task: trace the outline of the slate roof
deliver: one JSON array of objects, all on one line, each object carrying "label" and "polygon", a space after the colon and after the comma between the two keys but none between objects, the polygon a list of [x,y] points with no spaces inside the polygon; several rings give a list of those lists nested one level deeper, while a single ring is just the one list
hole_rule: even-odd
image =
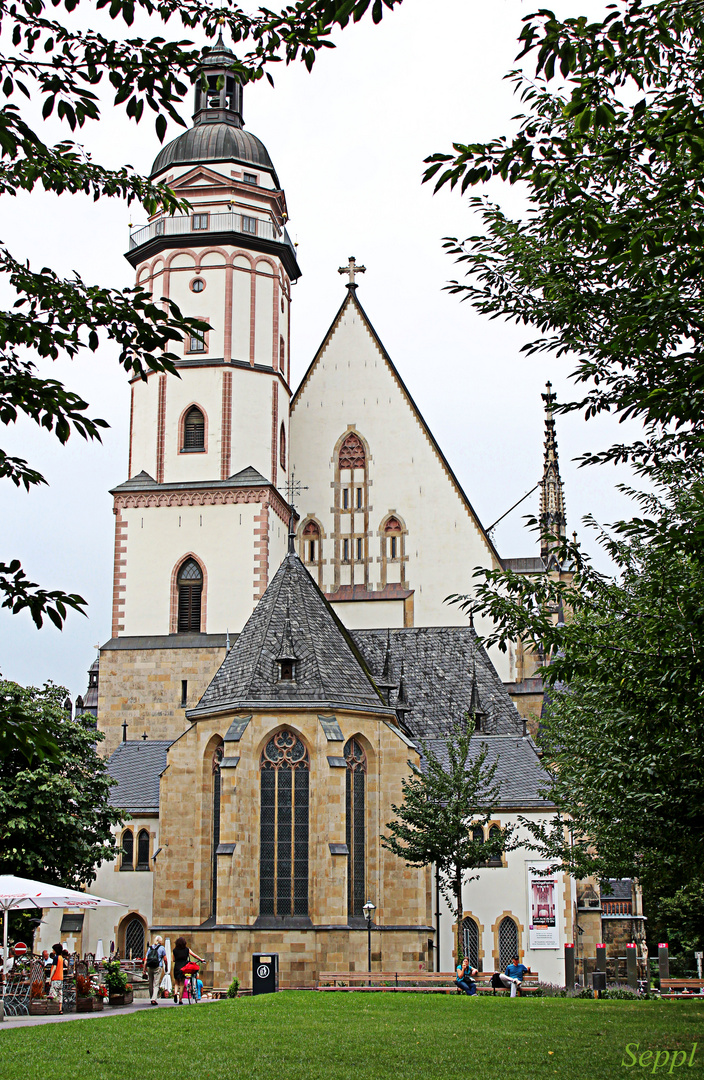
[{"label": "slate roof", "polygon": [[[545,789],[549,783],[549,777],[541,765],[533,741],[529,736],[487,735],[481,733],[471,738],[470,755],[473,761],[485,744],[488,749],[487,766],[498,762],[494,781],[500,784],[500,809],[523,808],[550,808],[555,804],[537,794],[540,789]],[[425,745],[447,766],[449,758],[445,739],[428,739]]]},{"label": "slate roof", "polygon": [[109,758],[107,764],[107,769],[111,777],[117,781],[117,785],[110,790],[110,803],[132,814],[147,813],[156,813],[159,809],[159,779],[167,764],[167,750],[172,741],[158,740],[140,740],[123,741]]},{"label": "slate roof", "polygon": [[271,486],[269,481],[253,467],[249,466],[225,480],[218,480],[160,483],[143,470],[138,474],[110,490],[111,494],[158,489],[159,491],[193,489],[230,488],[261,486]]},{"label": "slate roof", "polygon": [[626,878],[624,879],[608,879],[608,883],[601,887],[601,900],[632,900],[632,879]]},{"label": "slate roof", "polygon": [[[231,710],[312,706],[325,709],[348,708],[376,712],[394,719],[394,711],[384,701],[351,635],[342,624],[296,553],[289,552],[196,708],[185,713],[189,719]],[[295,657],[295,681],[280,681],[277,662],[286,635],[286,652],[292,646]],[[290,639],[285,625],[290,619]]]},{"label": "slate roof", "polygon": [[[375,678],[380,678],[383,669],[388,635],[392,680],[398,684],[403,661],[406,694],[410,708],[403,718],[413,736],[423,739],[444,736],[469,708],[472,691],[472,677],[475,666],[480,705],[485,714],[484,729],[489,734],[523,735],[523,721],[472,627],[423,627],[387,630],[383,629],[357,630],[352,633]],[[392,692],[391,705],[397,696]]]}]

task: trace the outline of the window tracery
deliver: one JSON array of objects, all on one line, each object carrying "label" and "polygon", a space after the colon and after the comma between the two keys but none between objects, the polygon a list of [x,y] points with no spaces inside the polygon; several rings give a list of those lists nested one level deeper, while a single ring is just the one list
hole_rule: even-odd
[{"label": "window tracery", "polygon": [[342,585],[360,585],[369,589],[369,554],[368,541],[369,519],[369,455],[367,446],[361,435],[354,430],[349,430],[338,443],[334,456],[335,466],[335,480],[334,571],[333,591]]},{"label": "window tracery", "polygon": [[362,745],[353,737],[344,747],[344,756],[346,763],[346,841],[349,853],[348,858],[348,917],[364,917],[366,853],[366,793],[367,759]]},{"label": "window tracery", "polygon": [[260,763],[261,776],[260,915],[279,916],[308,916],[309,779],[310,762],[308,752],[302,741],[291,731],[285,729],[276,733],[262,751]]},{"label": "window tracery", "polygon": [[391,583],[400,584],[404,587],[408,587],[406,577],[406,566],[407,560],[405,539],[407,534],[407,529],[399,515],[392,510],[382,522],[380,527],[381,547],[381,583],[383,587]]}]

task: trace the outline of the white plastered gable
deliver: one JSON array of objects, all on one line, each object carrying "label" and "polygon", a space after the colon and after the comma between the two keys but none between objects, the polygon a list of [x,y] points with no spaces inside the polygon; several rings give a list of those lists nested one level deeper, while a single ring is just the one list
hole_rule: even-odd
[{"label": "white plastered gable", "polygon": [[[370,577],[372,588],[380,588],[378,569],[381,559],[381,525],[390,512],[398,516],[405,528],[406,578],[413,595],[414,625],[465,625],[467,616],[443,601],[450,593],[470,591],[473,566],[497,567],[499,558],[468,500],[351,288],[293,399],[291,417],[291,467],[304,488],[298,507],[303,522],[313,516],[323,526],[323,587],[327,593],[332,585],[334,513],[335,446],[347,430],[356,430],[369,449],[369,527]],[[382,615],[384,603],[370,602],[369,611],[379,611],[379,619],[368,613],[362,621],[351,615],[350,625],[387,625]],[[345,621],[344,604],[335,608]]]}]

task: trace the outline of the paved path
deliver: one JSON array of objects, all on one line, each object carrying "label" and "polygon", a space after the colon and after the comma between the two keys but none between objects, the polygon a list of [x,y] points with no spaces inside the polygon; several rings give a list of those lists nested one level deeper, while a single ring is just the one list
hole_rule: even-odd
[{"label": "paved path", "polygon": [[[127,1006],[110,1006],[106,1004],[103,1010],[97,1012],[79,1013],[73,1012],[60,1015],[48,1016],[11,1017],[0,1025],[0,1034],[4,1030],[15,1028],[69,1022],[77,1020],[88,1020],[106,1017],[112,1017],[147,1010],[181,1008],[185,1009],[194,1007],[186,1003],[182,1006],[174,1004],[173,1000],[161,1000],[158,1006],[152,1006],[149,1000],[141,1000]],[[215,1003],[207,998],[198,1003],[199,1006]]]}]

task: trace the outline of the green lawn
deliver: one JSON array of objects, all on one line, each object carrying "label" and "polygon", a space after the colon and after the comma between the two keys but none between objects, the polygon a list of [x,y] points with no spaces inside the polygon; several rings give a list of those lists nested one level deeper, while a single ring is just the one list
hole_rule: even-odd
[{"label": "green lawn", "polygon": [[[293,991],[194,1007],[165,1006],[135,1014],[0,1031],[0,1075],[3,1080],[174,1080],[300,1080],[449,1080],[483,1078],[502,1080],[564,1077],[570,1080],[652,1075],[655,1055],[634,1066],[625,1052],[626,1044],[640,1043],[635,1053],[671,1051],[667,1063],[662,1053],[656,1076],[704,1077],[704,1002],[638,1002],[549,999],[470,998],[443,995],[341,994]],[[687,1061],[670,1073],[673,1051],[686,1051]],[[693,1065],[688,1062],[696,1042]]]}]

